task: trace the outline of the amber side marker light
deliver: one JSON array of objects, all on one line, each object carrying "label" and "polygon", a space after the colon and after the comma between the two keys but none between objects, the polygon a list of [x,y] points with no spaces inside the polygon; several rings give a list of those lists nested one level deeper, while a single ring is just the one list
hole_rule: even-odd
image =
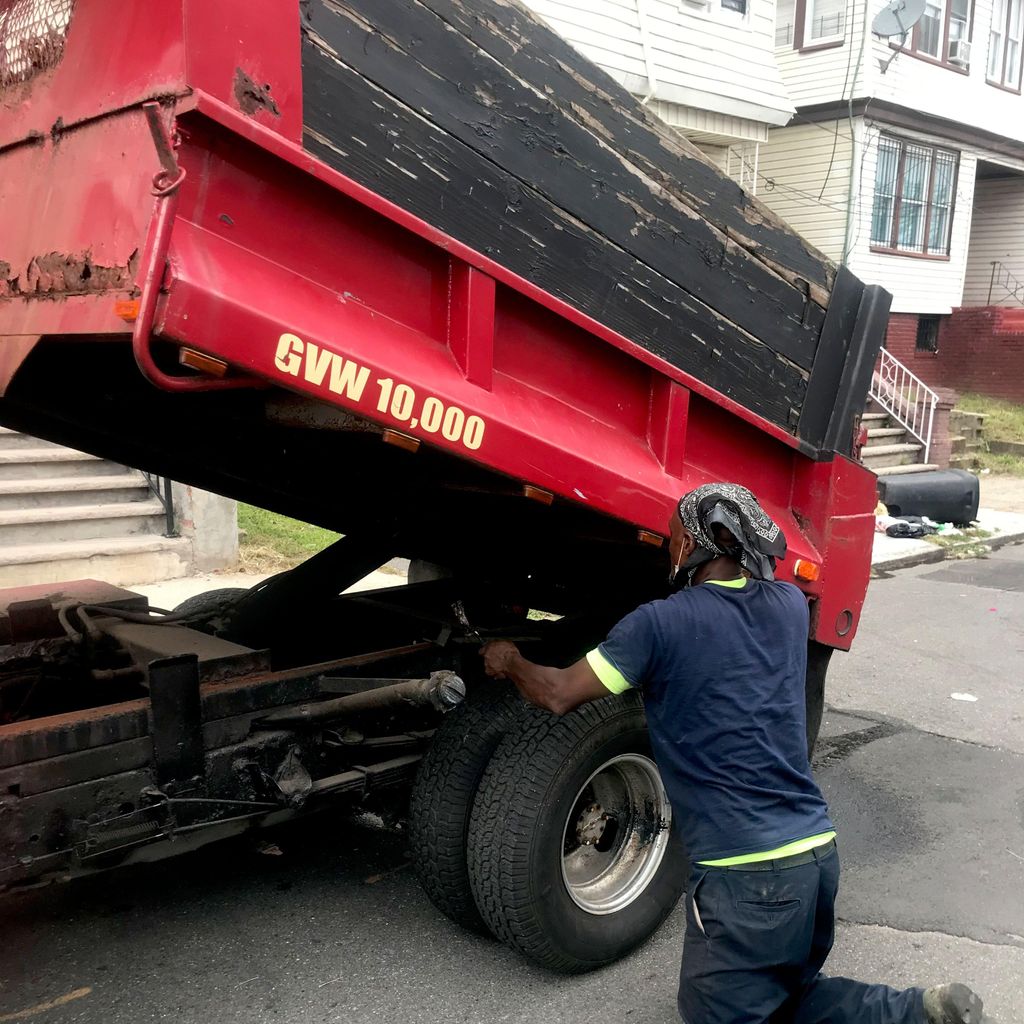
[{"label": "amber side marker light", "polygon": [[215,377],[224,377],[228,370],[228,363],[224,361],[187,348],[182,348],[179,352],[179,363],[185,366]]},{"label": "amber side marker light", "polygon": [[140,300],[136,299],[123,299],[115,301],[114,310],[116,316],[126,322],[134,322],[138,317],[140,309]]},{"label": "amber side marker light", "polygon": [[650,531],[640,529],[638,531],[637,538],[639,542],[649,544],[657,547],[661,547],[665,541],[662,536]]},{"label": "amber side marker light", "polygon": [[390,429],[385,429],[382,435],[382,440],[387,443],[411,452],[415,452],[419,449],[421,442],[418,438]]},{"label": "amber side marker light", "polygon": [[798,559],[794,565],[794,576],[798,579],[808,582],[813,582],[818,580],[820,576],[820,565],[803,559]]},{"label": "amber side marker light", "polygon": [[523,487],[523,495],[529,499],[545,505],[552,505],[555,496],[550,492],[526,483]]}]

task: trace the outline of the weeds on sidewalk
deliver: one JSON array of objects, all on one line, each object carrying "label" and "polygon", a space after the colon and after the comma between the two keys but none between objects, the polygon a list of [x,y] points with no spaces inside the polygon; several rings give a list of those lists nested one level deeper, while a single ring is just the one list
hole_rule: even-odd
[{"label": "weeds on sidewalk", "polygon": [[962,559],[983,557],[990,553],[992,549],[984,542],[995,534],[990,531],[980,528],[967,528],[956,534],[940,534],[930,535],[922,539],[946,550],[946,558],[953,559]]},{"label": "weeds on sidewalk", "polygon": [[251,573],[268,573],[290,568],[337,540],[340,534],[240,502],[238,506],[239,550],[239,571]]}]

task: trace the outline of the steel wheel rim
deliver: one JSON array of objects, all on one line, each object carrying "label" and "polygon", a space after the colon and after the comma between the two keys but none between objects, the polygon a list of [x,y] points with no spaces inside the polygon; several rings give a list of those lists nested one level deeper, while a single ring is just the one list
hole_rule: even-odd
[{"label": "steel wheel rim", "polygon": [[647,888],[662,863],[670,837],[671,809],[656,763],[644,754],[621,754],[606,762],[590,775],[575,797],[563,831],[561,857],[562,880],[573,902],[586,912],[596,915],[613,914],[632,904]]}]

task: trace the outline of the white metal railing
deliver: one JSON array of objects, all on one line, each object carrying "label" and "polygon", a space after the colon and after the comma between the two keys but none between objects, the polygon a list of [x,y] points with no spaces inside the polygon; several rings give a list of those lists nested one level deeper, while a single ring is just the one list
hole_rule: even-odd
[{"label": "white metal railing", "polygon": [[872,379],[870,395],[889,415],[921,442],[924,448],[923,461],[927,463],[929,459],[935,410],[938,402],[938,395],[889,352],[883,348],[880,354],[880,360]]}]

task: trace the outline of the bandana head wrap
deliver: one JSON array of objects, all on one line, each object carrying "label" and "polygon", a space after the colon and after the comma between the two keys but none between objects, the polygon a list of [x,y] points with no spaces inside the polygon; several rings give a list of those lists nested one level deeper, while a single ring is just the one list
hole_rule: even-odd
[{"label": "bandana head wrap", "polygon": [[[686,573],[685,582],[689,586],[697,569],[706,562],[724,554],[732,558],[755,579],[773,581],[776,560],[785,556],[787,548],[785,537],[781,529],[764,511],[751,491],[741,485],[729,483],[709,483],[683,495],[678,504],[678,512],[681,522],[695,538],[697,546],[679,570]],[[714,525],[726,527],[737,540],[736,544],[724,548],[715,541]]]}]

